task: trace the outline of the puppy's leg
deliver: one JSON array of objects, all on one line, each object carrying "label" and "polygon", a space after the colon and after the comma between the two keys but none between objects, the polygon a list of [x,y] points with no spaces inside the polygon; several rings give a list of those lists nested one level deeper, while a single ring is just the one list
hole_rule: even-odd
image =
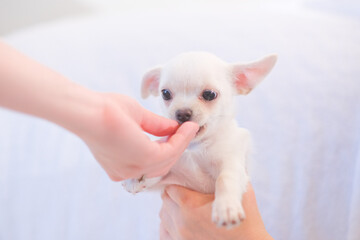
[{"label": "puppy's leg", "polygon": [[143,191],[157,184],[163,178],[161,177],[149,178],[145,178],[144,176],[139,179],[128,179],[124,181],[123,182],[122,184],[125,189],[129,192],[135,194],[139,192]]},{"label": "puppy's leg", "polygon": [[215,192],[215,199],[213,203],[212,216],[213,221],[220,227],[225,227],[230,228],[239,224],[245,217],[245,213],[242,204],[242,196],[246,189],[249,178],[246,172],[245,167],[240,165],[231,167],[233,168],[225,166],[219,175],[216,181]]}]

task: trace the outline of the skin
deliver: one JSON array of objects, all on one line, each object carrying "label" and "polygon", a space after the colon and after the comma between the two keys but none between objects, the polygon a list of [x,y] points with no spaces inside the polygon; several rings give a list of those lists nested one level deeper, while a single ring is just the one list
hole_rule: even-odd
[{"label": "skin", "polygon": [[[27,57],[0,41],[0,106],[48,120],[74,133],[86,143],[96,159],[112,180],[119,181],[129,178],[138,178],[144,175],[151,177],[165,175],[183,152],[198,130],[198,125],[191,122],[179,126],[177,122],[154,114],[143,108],[133,99],[127,96],[118,94],[96,92],[74,83],[63,76]],[[152,141],[143,132],[158,136],[168,136],[160,141]]]},{"label": "skin", "polygon": [[230,229],[222,228],[218,228],[211,220],[212,205],[214,198],[214,194],[204,194],[196,192],[180,186],[172,185],[166,187],[162,195],[163,203],[160,213],[161,224],[160,227],[160,240],[189,240],[193,239],[202,240],[274,240],[266,230],[257,205],[254,191],[250,183],[247,190],[248,191],[244,194],[242,203],[245,210],[246,218],[241,224],[236,227]]}]

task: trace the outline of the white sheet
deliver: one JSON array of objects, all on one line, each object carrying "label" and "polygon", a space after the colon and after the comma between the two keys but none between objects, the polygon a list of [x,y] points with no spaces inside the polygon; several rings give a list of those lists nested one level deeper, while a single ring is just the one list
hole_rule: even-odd
[{"label": "white sheet", "polygon": [[[238,97],[238,122],[252,131],[257,150],[251,169],[252,179],[266,226],[275,239],[304,239],[351,240],[360,239],[360,65],[360,23],[356,20],[301,9],[268,7],[264,10],[238,5],[229,7],[218,6],[191,10],[136,12],[120,16],[101,16],[68,20],[46,24],[7,37],[6,41],[25,53],[76,81],[98,91],[112,91],[129,94],[138,99],[147,108],[159,112],[156,99],[141,100],[139,92],[140,79],[146,69],[165,61],[179,52],[194,50],[211,51],[227,61],[249,61],[273,52],[279,53],[279,60],[274,70],[264,82],[247,97]],[[119,183],[111,182],[95,161],[83,143],[73,135],[48,122],[0,109],[0,239],[158,239],[157,229],[159,222],[157,215],[161,203],[157,193],[143,193],[133,196],[124,191]]]}]

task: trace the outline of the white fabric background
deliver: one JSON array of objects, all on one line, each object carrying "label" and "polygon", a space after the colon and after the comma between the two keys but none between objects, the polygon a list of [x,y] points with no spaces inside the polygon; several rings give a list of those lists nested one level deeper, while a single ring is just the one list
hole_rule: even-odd
[{"label": "white fabric background", "polygon": [[[147,108],[159,113],[159,108],[156,99],[140,100],[139,88],[141,76],[146,69],[163,62],[183,51],[196,50],[209,51],[230,62],[253,60],[273,52],[278,53],[280,59],[273,71],[263,83],[248,96],[238,98],[238,123],[252,131],[256,147],[256,151],[251,167],[252,180],[266,226],[275,239],[306,239],[351,240],[360,239],[360,70],[360,23],[357,19],[304,9],[265,6],[260,8],[244,7],[237,5],[227,7],[211,6],[196,9],[176,11],[139,11],[119,16],[103,16],[66,20],[37,27],[6,37],[6,41],[21,51],[63,74],[73,80],[95,90],[125,93],[136,98]],[[111,182],[93,158],[85,146],[77,137],[50,123],[24,115],[0,109],[0,239],[158,239],[158,213],[161,203],[158,193],[143,193],[133,196],[123,190],[120,183]]]}]

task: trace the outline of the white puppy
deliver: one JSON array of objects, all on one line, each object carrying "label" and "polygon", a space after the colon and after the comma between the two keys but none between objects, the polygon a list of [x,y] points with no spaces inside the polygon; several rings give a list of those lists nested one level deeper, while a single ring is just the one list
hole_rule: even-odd
[{"label": "white puppy", "polygon": [[243,194],[246,190],[249,179],[246,168],[247,159],[251,146],[250,134],[247,130],[238,127],[234,117],[234,105],[233,96],[239,94],[248,94],[272,69],[277,59],[276,55],[271,55],[257,61],[245,64],[238,63],[234,64],[229,64],[211,54],[202,52],[191,52],[179,55],[164,66],[154,68],[145,74],[142,85],[142,95],[145,99],[151,94],[157,96],[161,94],[168,117],[182,123],[186,121],[193,121],[199,124],[200,129],[181,158],[172,168],[169,174],[163,177],[149,179],[145,178],[126,180],[123,185],[129,192],[136,193],[150,187],[171,184],[178,184],[205,193],[215,193],[215,199],[213,203],[212,218],[217,225],[231,227],[240,223],[246,217],[241,203]]}]

